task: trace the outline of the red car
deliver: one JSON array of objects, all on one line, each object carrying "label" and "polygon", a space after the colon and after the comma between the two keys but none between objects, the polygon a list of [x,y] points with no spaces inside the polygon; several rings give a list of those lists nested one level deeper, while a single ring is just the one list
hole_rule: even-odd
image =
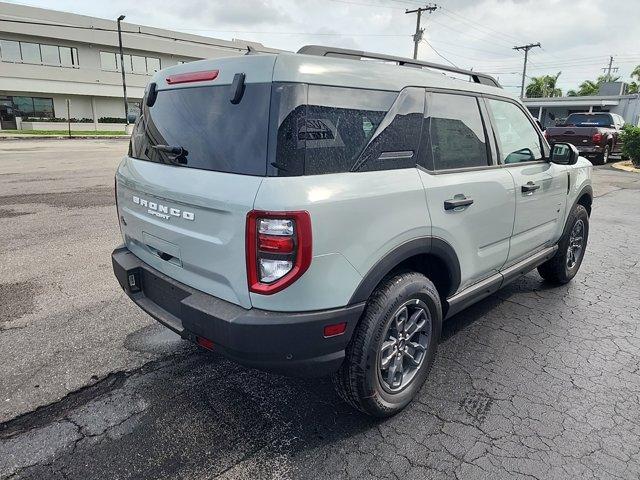
[{"label": "red car", "polygon": [[613,113],[601,112],[597,113],[571,113],[562,125],[548,128],[544,133],[550,144],[561,142],[573,143],[582,155],[598,166],[607,163],[611,155],[620,155],[622,143],[619,134],[625,122],[621,116]]}]

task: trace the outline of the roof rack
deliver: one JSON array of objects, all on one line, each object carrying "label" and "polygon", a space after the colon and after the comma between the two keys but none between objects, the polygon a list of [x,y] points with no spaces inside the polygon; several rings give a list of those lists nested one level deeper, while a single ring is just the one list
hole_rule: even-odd
[{"label": "roof rack", "polygon": [[387,62],[392,62],[398,65],[419,68],[426,68],[465,75],[469,77],[475,83],[487,85],[495,87],[502,88],[498,81],[493,77],[489,75],[469,70],[462,69],[445,65],[408,58],[376,53],[347,49],[314,45],[307,45],[299,49],[297,53],[301,54],[345,58],[361,60],[366,59],[379,60]]}]

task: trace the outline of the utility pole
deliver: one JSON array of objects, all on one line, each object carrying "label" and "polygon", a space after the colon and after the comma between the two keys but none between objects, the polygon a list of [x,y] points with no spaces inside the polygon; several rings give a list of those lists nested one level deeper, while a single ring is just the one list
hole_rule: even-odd
[{"label": "utility pole", "polygon": [[405,11],[406,14],[417,13],[416,31],[413,36],[414,44],[414,48],[413,59],[417,59],[418,49],[419,42],[422,40],[425,29],[421,27],[421,13],[424,11],[428,11],[430,14],[438,8],[436,5],[427,5],[427,6]]},{"label": "utility pole", "polygon": [[121,72],[122,80],[124,101],[125,113],[125,123],[128,127],[129,124],[128,115],[128,105],[126,84],[124,63],[122,42],[121,29],[121,21],[125,19],[125,15],[120,15],[117,19],[118,38],[119,44],[119,51]]},{"label": "utility pole", "polygon": [[521,98],[524,98],[524,89],[526,73],[528,55],[528,51],[533,48],[542,46],[539,42],[534,44],[529,44],[521,46],[516,46],[512,48],[515,50],[524,50],[524,61],[522,77],[521,84]]},{"label": "utility pole", "polygon": [[613,72],[617,72],[618,71],[618,67],[613,67],[612,64],[613,66],[614,57],[610,55],[609,63],[607,67],[604,67],[600,70],[604,70],[602,71],[607,73],[605,77],[607,81],[610,81],[612,77],[611,73]]}]

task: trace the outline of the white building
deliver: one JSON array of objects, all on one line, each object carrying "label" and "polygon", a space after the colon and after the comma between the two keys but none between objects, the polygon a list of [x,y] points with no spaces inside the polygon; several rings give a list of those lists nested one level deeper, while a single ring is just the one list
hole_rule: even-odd
[{"label": "white building", "polygon": [[[125,119],[116,21],[0,2],[0,113],[2,120],[0,128],[11,129],[22,123],[23,128],[36,128],[30,119],[42,119],[67,118],[67,99],[70,100],[70,117],[83,122],[77,129],[90,130],[115,129],[113,124],[105,123],[105,119]],[[145,87],[154,71],[172,65],[204,58],[212,58],[242,54],[249,46],[256,51],[275,51],[257,43],[239,40],[228,41],[121,22],[127,90],[130,111],[136,112]]]},{"label": "white building", "polygon": [[544,127],[554,126],[558,122],[562,122],[570,113],[593,112],[611,112],[622,116],[627,124],[640,125],[640,94],[626,94],[627,86],[624,82],[610,82],[602,85],[597,95],[587,96],[538,98],[525,98],[523,101],[533,116],[537,118]]}]

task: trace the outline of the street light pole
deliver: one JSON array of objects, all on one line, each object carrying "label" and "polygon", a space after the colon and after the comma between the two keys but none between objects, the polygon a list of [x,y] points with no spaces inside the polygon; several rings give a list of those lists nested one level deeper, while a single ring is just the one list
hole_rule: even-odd
[{"label": "street light pole", "polygon": [[117,19],[118,38],[119,44],[120,67],[121,69],[123,92],[124,99],[125,119],[125,123],[128,127],[129,124],[128,115],[128,105],[126,84],[124,62],[122,42],[121,27],[121,21],[125,19],[125,15],[120,15]]}]

